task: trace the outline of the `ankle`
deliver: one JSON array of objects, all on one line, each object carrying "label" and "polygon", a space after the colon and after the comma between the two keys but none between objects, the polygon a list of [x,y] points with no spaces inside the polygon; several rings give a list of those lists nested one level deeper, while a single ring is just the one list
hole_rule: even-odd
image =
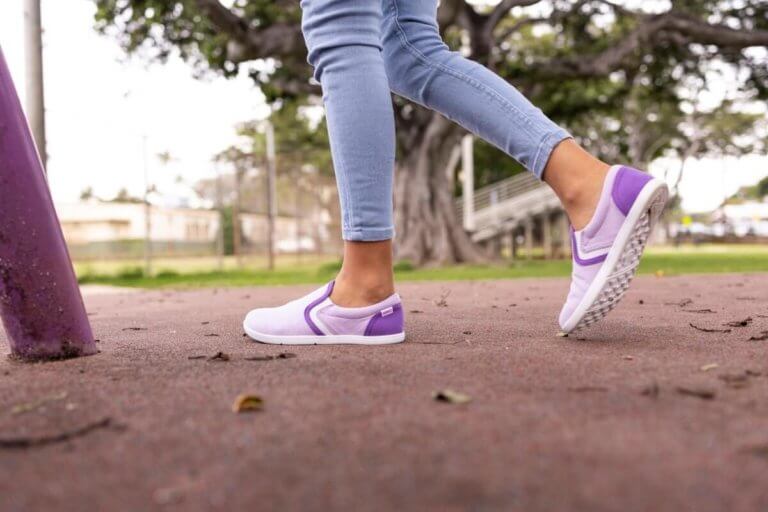
[{"label": "ankle", "polygon": [[544,171],[543,178],[552,188],[560,199],[575,230],[583,229],[591,220],[602,192],[603,183],[610,169],[609,165],[592,156],[570,138],[559,144],[553,152]]},{"label": "ankle", "polygon": [[366,272],[361,274],[346,272],[343,268],[336,279],[331,299],[336,305],[344,307],[363,307],[383,301],[394,293],[394,279],[391,272]]},{"label": "ankle", "polygon": [[578,173],[570,182],[568,186],[561,189],[558,194],[565,210],[575,230],[580,230],[587,226],[594,214],[601,197],[604,183],[610,167],[605,164],[602,164],[582,173]]}]

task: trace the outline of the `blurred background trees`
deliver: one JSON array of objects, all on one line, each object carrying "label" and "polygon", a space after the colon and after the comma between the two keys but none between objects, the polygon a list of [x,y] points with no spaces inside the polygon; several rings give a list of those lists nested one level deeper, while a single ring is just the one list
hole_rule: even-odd
[{"label": "blurred background trees", "polygon": [[[672,2],[648,2],[596,0],[503,0],[494,2],[442,0],[439,11],[440,27],[448,44],[489,67],[516,86],[554,119],[570,129],[582,144],[610,162],[626,161],[644,168],[662,156],[681,162],[707,155],[735,155],[764,150],[764,120],[750,105],[768,97],[768,3],[762,0],[684,0]],[[303,163],[311,163],[322,177],[331,171],[323,122],[311,123],[296,114],[317,105],[320,88],[311,82],[300,25],[300,11],[296,0],[235,0],[225,5],[217,0],[97,0],[96,28],[117,40],[127,52],[162,61],[176,50],[198,73],[213,72],[231,76],[247,72],[273,106],[281,155],[281,172],[296,176]],[[395,99],[399,149],[396,192],[397,256],[417,263],[471,261],[481,257],[457,219],[453,205],[457,187],[454,170],[446,171],[450,156],[464,132],[440,116],[399,98]],[[521,171],[520,167],[486,144],[476,144],[477,183],[481,185]],[[244,124],[243,137],[253,137],[255,131]],[[307,128],[293,131],[299,121]]]}]

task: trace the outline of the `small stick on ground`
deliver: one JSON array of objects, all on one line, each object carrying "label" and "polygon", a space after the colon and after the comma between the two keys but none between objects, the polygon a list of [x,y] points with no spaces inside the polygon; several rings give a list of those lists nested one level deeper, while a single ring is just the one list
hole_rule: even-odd
[{"label": "small stick on ground", "polygon": [[247,361],[270,361],[278,359],[287,359],[296,358],[296,354],[284,352],[286,353],[281,353],[275,356],[270,355],[249,357],[243,358]]},{"label": "small stick on ground", "polygon": [[115,426],[111,418],[107,417],[97,421],[86,425],[77,429],[48,436],[32,437],[24,437],[0,439],[0,449],[24,449],[43,446],[67,441],[84,436],[94,431]]},{"label": "small stick on ground", "polygon": [[600,392],[607,392],[608,388],[603,387],[599,386],[583,386],[579,387],[574,387],[568,388],[569,392],[579,393]]},{"label": "small stick on ground", "polygon": [[667,302],[663,304],[665,305],[672,306],[685,307],[693,303],[693,300],[689,298],[685,298],[678,302]]},{"label": "small stick on ground", "polygon": [[677,387],[676,390],[679,394],[699,398],[703,400],[713,400],[717,394],[713,391],[708,389],[691,388],[681,387]]},{"label": "small stick on ground", "polygon": [[724,323],[725,326],[732,327],[745,327],[752,323],[753,319],[749,316],[747,319],[741,320],[732,321]]},{"label": "small stick on ground", "polygon": [[440,299],[434,303],[438,307],[447,307],[448,305],[446,298],[451,294],[451,290],[448,290],[443,293],[442,292]]},{"label": "small stick on ground", "polygon": [[730,329],[719,329],[705,328],[697,326],[692,323],[689,323],[690,327],[691,327],[699,331],[709,333],[729,333],[733,331]]}]

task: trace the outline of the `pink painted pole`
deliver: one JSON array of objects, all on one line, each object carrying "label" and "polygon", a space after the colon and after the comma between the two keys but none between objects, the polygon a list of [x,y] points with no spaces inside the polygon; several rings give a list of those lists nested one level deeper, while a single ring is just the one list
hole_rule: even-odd
[{"label": "pink painted pole", "polygon": [[0,313],[13,355],[26,360],[72,357],[93,354],[97,351],[69,255],[53,205],[41,162],[3,55],[0,48]]}]

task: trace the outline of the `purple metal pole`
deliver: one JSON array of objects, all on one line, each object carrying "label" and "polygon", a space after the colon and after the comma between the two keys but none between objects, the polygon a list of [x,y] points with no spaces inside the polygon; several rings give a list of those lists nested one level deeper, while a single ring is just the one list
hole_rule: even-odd
[{"label": "purple metal pole", "polygon": [[25,359],[45,359],[71,357],[93,354],[97,351],[71,262],[54,208],[39,156],[15,89],[4,57],[0,48],[0,315],[10,342],[12,355]]}]

